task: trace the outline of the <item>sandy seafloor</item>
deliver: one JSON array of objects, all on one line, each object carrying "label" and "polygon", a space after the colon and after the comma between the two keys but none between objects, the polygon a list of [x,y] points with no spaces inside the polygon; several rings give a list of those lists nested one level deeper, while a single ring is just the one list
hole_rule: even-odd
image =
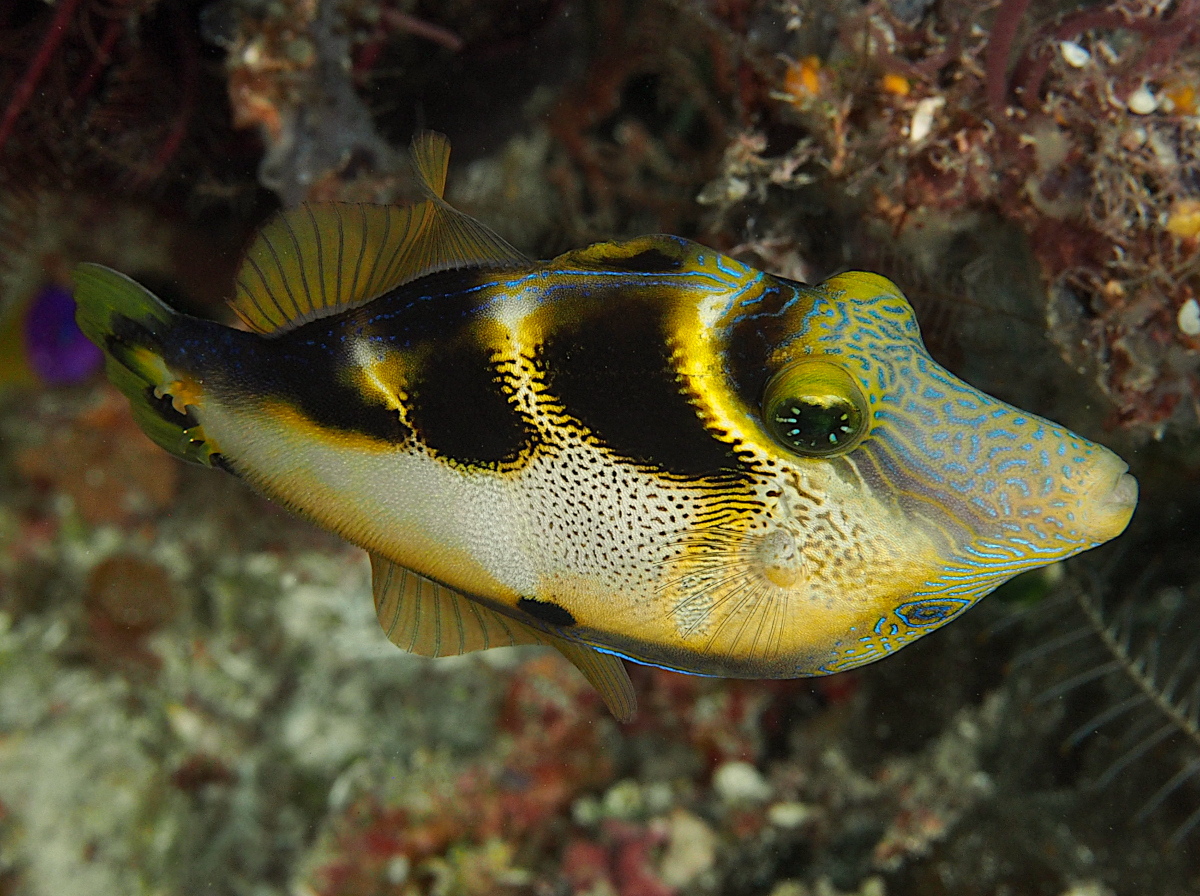
[{"label": "sandy seafloor", "polygon": [[[139,434],[122,397],[97,375],[63,386],[30,379],[0,391],[0,896],[520,894],[799,896],[1165,896],[1200,892],[1200,728],[1197,344],[1187,301],[1195,305],[1200,199],[1195,36],[1178,3],[1155,6],[1037,5],[1016,22],[1011,80],[986,57],[1010,3],[577,2],[148,4],[116,42],[108,70],[89,76],[77,22],[43,91],[92,84],[62,115],[88,138],[18,126],[5,150],[3,321],[25,315],[28,296],[84,259],[140,274],[188,309],[220,318],[240,243],[276,205],[305,199],[394,200],[408,183],[398,153],[418,123],[445,130],[456,146],[448,195],[538,257],[601,238],[664,230],[699,239],[772,271],[815,279],[850,266],[878,269],[908,288],[934,353],[971,382],[1119,450],[1141,482],[1142,499],[1131,529],[1112,546],[1014,581],[955,622],[881,662],[828,679],[737,683],[629,666],[641,709],[632,724],[615,724],[581,676],[556,654],[529,647],[434,661],[403,655],[385,640],[373,615],[366,555],[259,498],[231,476],[174,461]],[[96,118],[141,68],[161,72],[162,123],[184,122],[180,143],[138,118]],[[41,12],[21,7],[3,33],[41,33]],[[1042,81],[1020,80],[1021,63],[1048,59]],[[9,89],[26,69],[18,53],[4,70]],[[154,69],[175,47],[183,63]]]}]

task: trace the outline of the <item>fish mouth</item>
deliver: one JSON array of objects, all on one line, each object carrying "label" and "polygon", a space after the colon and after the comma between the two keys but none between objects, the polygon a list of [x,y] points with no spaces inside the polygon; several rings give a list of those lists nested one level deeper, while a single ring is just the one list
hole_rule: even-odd
[{"label": "fish mouth", "polygon": [[1115,455],[1108,455],[1096,471],[1094,492],[1084,520],[1083,528],[1086,535],[1097,543],[1105,542],[1121,534],[1128,524],[1137,505],[1139,489],[1137,479],[1128,472],[1128,465]]}]

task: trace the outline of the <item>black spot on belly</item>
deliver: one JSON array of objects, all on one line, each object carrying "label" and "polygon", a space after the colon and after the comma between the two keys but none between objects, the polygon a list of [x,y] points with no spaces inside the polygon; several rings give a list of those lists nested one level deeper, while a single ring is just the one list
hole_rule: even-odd
[{"label": "black spot on belly", "polygon": [[489,348],[463,337],[444,349],[433,349],[410,387],[409,419],[421,440],[438,454],[467,466],[488,466],[516,461],[532,444],[535,434],[533,426],[516,408],[507,394]]},{"label": "black spot on belly", "polygon": [[561,401],[565,411],[591,431],[595,439],[621,457],[680,476],[692,477],[725,475],[743,467],[731,448],[703,426],[685,386],[671,365],[661,305],[649,299],[628,299],[616,292],[597,301],[591,313],[557,330],[544,346],[538,360],[545,370],[548,390]]},{"label": "black spot on belly", "polygon": [[527,598],[520,598],[517,604],[518,608],[534,618],[553,626],[562,627],[574,626],[576,621],[572,614],[563,607],[555,603],[548,601],[535,600]]}]

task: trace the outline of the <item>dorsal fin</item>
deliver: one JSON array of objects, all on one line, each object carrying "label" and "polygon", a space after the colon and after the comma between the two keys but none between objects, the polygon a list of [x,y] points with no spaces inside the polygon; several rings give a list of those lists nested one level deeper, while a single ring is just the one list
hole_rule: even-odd
[{"label": "dorsal fin", "polygon": [[410,155],[427,199],[410,206],[389,206],[347,203],[307,203],[278,214],[257,235],[240,265],[231,307],[250,328],[261,333],[286,331],[306,322],[361,305],[406,282],[437,271],[486,265],[510,266],[528,263],[528,259],[480,222],[456,210],[443,200],[450,148],[445,136],[425,131],[415,137]]},{"label": "dorsal fin", "polygon": [[421,183],[436,198],[443,198],[448,169],[450,146],[446,137],[442,134],[430,131],[423,131],[414,136],[410,149],[410,160]]}]

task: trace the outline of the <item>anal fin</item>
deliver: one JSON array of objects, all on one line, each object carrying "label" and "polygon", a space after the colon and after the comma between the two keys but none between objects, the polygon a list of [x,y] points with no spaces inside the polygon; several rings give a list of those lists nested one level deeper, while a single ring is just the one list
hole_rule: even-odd
[{"label": "anal fin", "polygon": [[545,636],[547,640],[567,658],[585,677],[600,694],[612,715],[620,722],[629,722],[636,711],[636,694],[621,659],[611,654],[604,653],[586,644],[554,636]]},{"label": "anal fin", "polygon": [[390,642],[408,652],[429,657],[453,656],[496,647],[546,643],[546,639],[529,627],[457,592],[371,552],[373,591],[378,620]]},{"label": "anal fin", "polygon": [[577,668],[599,693],[613,716],[620,722],[629,722],[636,711],[636,697],[632,684],[620,659],[586,644],[541,631],[498,612],[449,588],[371,552],[372,581],[377,617],[385,634],[392,643],[407,652],[430,657],[454,656],[495,647],[540,644],[552,645]]}]

